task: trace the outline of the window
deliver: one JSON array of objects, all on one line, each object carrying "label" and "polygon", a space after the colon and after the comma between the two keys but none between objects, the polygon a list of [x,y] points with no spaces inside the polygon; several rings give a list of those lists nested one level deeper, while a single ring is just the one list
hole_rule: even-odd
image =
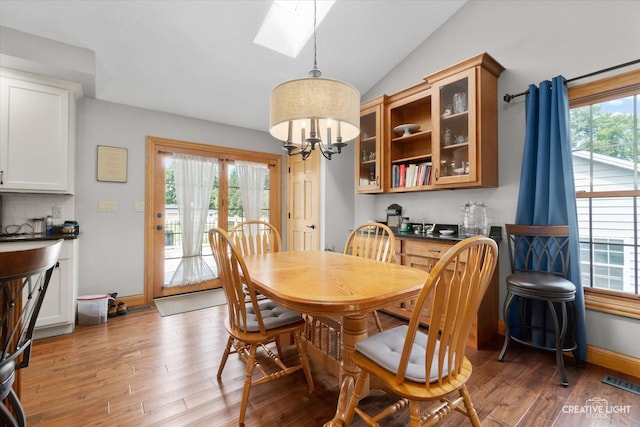
[{"label": "window", "polygon": [[638,278],[640,266],[640,149],[640,70],[569,88],[571,140],[577,203],[582,279],[586,294],[605,295],[636,299],[640,296],[640,284]]}]

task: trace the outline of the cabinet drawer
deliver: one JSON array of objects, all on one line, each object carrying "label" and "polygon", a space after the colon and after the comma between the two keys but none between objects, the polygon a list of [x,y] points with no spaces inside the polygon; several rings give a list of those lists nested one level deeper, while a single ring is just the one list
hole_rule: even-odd
[{"label": "cabinet drawer", "polygon": [[434,258],[438,259],[454,245],[448,243],[432,242],[409,240],[405,240],[403,243],[403,252],[408,256],[416,255],[415,256]]},{"label": "cabinet drawer", "polygon": [[438,258],[434,258],[418,256],[407,255],[405,258],[405,265],[423,270],[429,272],[431,271],[434,265],[438,262]]}]

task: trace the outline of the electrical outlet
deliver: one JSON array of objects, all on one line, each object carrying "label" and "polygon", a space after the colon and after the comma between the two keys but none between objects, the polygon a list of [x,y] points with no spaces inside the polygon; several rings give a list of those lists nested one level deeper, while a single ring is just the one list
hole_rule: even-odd
[{"label": "electrical outlet", "polygon": [[52,209],[52,218],[55,219],[60,219],[62,216],[62,208],[59,206],[53,206]]}]

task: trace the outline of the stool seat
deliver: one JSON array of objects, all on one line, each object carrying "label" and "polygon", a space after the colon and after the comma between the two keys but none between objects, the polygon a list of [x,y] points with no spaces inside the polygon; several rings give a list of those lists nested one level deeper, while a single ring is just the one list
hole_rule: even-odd
[{"label": "stool seat", "polygon": [[557,275],[543,272],[517,272],[506,277],[507,291],[517,296],[546,301],[548,300],[556,302],[567,301],[573,301],[575,298],[576,289],[574,284],[570,281]]}]

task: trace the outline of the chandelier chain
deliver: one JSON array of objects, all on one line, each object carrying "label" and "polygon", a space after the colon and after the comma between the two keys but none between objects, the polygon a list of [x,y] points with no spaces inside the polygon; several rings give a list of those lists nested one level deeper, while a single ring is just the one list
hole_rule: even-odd
[{"label": "chandelier chain", "polygon": [[321,74],[317,67],[317,32],[316,34],[317,28],[317,4],[316,0],[314,0],[313,26],[313,46],[314,58],[313,69],[309,73],[310,76],[315,77],[319,77]]}]

